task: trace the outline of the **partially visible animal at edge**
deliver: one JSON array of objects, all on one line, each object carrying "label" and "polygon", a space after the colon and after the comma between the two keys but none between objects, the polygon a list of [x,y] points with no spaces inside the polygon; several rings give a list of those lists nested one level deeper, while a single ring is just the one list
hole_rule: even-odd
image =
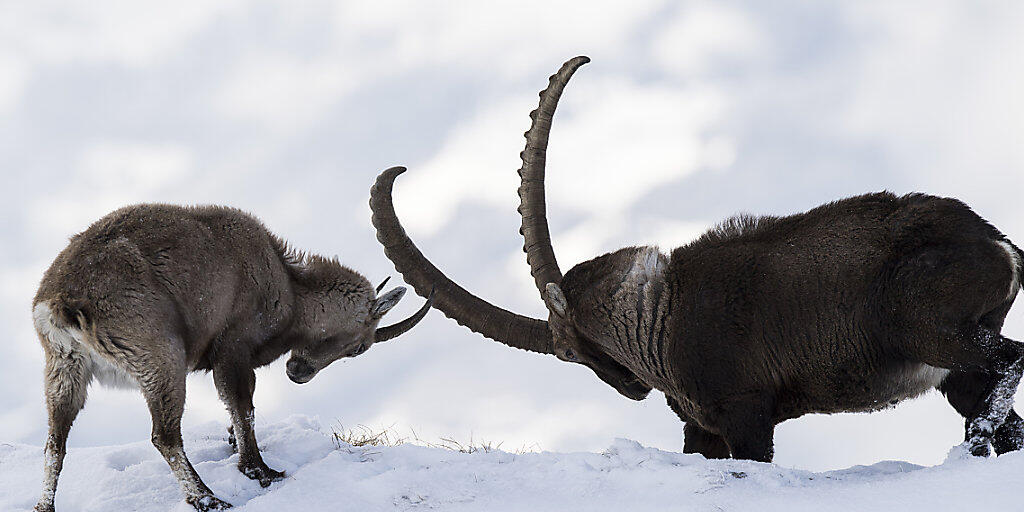
[{"label": "partially visible animal at edge", "polygon": [[45,353],[45,392],[50,428],[45,448],[43,492],[35,511],[53,511],[58,476],[63,465],[70,426],[85,403],[88,385],[94,379],[105,385],[138,388],[144,396],[152,416],[152,442],[166,460],[190,504],[200,510],[229,508],[230,504],[215,497],[195,472],[183,449],[180,425],[184,407],[186,374],[191,371],[212,371],[218,393],[230,413],[229,441],[239,455],[238,470],[265,487],[285,476],[264,464],[253,433],[254,368],[266,365],[291,350],[286,373],[295,383],[304,383],[333,361],[365,352],[373,343],[392,339],[413,327],[429,310],[430,300],[410,318],[391,326],[377,328],[380,317],[397,304],[406,290],[400,286],[381,295],[363,276],[332,259],[298,253],[251,216],[237,209],[211,206],[198,207],[147,204],[126,207],[110,213],[73,238],[45,274],[33,303],[33,320]]},{"label": "partially visible animal at edge", "polygon": [[395,214],[391,197],[394,180],[405,168],[390,168],[381,174],[371,192],[372,221],[387,255],[421,296],[437,285],[436,308],[469,329],[512,347],[547,354],[589,367],[598,377],[628,398],[641,401],[653,387],[661,391],[684,425],[684,452],[716,457],[772,461],[774,426],[803,414],[876,411],[937,387],[966,422],[965,449],[978,456],[1021,449],[1024,420],[1011,408],[1024,360],[1023,345],[999,334],[1020,286],[1023,253],[996,229],[958,200],[919,194],[872,193],[828,203],[804,213],[783,217],[736,216],[666,256],[656,247],[627,247],[578,264],[562,276],[553,252],[545,213],[544,174],[549,131],[557,102],[571,74],[590,59],[578,57],[566,62],[541,93],[521,158],[521,232],[532,276],[549,312],[547,321],[517,315],[479,299],[444,276],[410,241]]}]

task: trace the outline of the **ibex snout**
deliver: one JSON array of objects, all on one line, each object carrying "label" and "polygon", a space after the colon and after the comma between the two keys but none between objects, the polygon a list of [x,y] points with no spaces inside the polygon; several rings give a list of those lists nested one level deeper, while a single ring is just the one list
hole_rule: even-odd
[{"label": "ibex snout", "polygon": [[286,373],[290,380],[296,383],[301,384],[309,382],[316,373],[316,369],[310,364],[304,360],[292,357],[286,364]]}]

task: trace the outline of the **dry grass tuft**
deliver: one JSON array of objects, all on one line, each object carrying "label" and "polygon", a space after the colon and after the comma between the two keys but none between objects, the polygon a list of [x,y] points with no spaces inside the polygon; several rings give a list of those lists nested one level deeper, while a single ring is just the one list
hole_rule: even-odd
[{"label": "dry grass tuft", "polygon": [[480,452],[485,453],[489,453],[500,449],[502,443],[494,443],[490,441],[483,441],[475,442],[471,436],[468,442],[464,443],[454,439],[442,437],[438,443],[426,443],[427,446],[455,451],[468,454],[476,453]]},{"label": "dry grass tuft", "polygon": [[[425,440],[418,436],[414,430],[410,429],[410,435],[404,436],[398,433],[392,426],[376,429],[363,425],[358,425],[353,428],[347,428],[339,423],[332,435],[335,445],[340,448],[344,445],[355,447],[393,447],[408,443],[433,448],[440,448],[465,454],[482,453],[488,453],[500,450],[503,443],[490,441],[476,441],[471,435],[468,441],[463,442],[451,437],[443,437],[438,441],[434,442]],[[510,453],[519,454],[539,451],[539,446],[535,444],[518,449]]]},{"label": "dry grass tuft", "polygon": [[348,429],[339,424],[338,428],[333,430],[332,436],[336,446],[340,447],[342,443],[355,447],[391,447],[400,445],[406,443],[408,439],[400,436],[396,434],[392,427],[388,427],[377,430],[371,428],[364,425],[359,425],[354,428]]}]

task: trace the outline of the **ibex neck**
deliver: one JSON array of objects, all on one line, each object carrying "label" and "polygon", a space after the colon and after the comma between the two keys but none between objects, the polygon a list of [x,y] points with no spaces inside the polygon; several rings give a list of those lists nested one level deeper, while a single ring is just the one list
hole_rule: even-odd
[{"label": "ibex neck", "polygon": [[614,346],[604,347],[608,354],[630,369],[651,386],[663,389],[669,378],[666,368],[666,342],[669,338],[671,297],[665,273],[668,265],[668,258],[660,253],[656,247],[649,247],[638,253],[630,272],[626,275],[621,287],[612,298],[611,303],[615,305],[614,317],[617,322]]}]

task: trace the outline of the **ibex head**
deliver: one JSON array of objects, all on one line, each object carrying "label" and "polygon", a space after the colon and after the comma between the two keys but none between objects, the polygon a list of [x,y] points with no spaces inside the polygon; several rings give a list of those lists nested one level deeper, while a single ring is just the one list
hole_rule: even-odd
[{"label": "ibex head", "polygon": [[385,246],[385,253],[419,294],[425,294],[434,282],[438,289],[436,307],[452,319],[487,337],[516,348],[554,355],[563,360],[585,365],[622,395],[635,400],[643,399],[652,389],[619,361],[624,356],[609,350],[627,334],[619,323],[624,322],[632,329],[649,328],[652,320],[652,297],[661,292],[663,280],[659,270],[665,259],[652,248],[628,248],[577,265],[563,279],[551,247],[545,212],[544,193],[544,162],[550,124],[557,101],[569,78],[578,67],[590,60],[585,57],[578,57],[566,63],[542,93],[539,108],[532,113],[533,124],[526,134],[527,142],[522,158],[520,194],[524,248],[536,284],[549,310],[548,322],[524,317],[494,306],[471,294],[450,280],[426,259],[404,232],[395,214],[391,197],[393,182],[405,169],[398,166],[382,172],[372,190],[370,202],[378,239]]},{"label": "ibex head", "polygon": [[396,287],[385,293],[378,295],[389,279],[385,279],[375,290],[364,277],[332,260],[321,259],[315,256],[302,264],[299,271],[301,278],[296,280],[300,287],[298,312],[299,332],[303,333],[304,342],[296,344],[286,365],[287,376],[293,381],[300,384],[308,382],[321,370],[337,360],[362,354],[373,344],[391,339],[409,330],[427,313],[433,301],[431,297],[412,317],[390,326],[377,328],[381,318],[399,302],[406,292],[405,287]]},{"label": "ibex head", "polygon": [[664,327],[655,324],[658,297],[665,286],[660,271],[664,264],[663,257],[655,248],[622,249],[576,265],[562,278],[560,284],[550,282],[545,285],[542,296],[549,311],[548,324],[551,330],[553,354],[561,360],[585,365],[622,394],[633,399],[642,399],[651,390],[634,373],[608,355],[608,349],[635,339],[637,331],[645,335]]}]

